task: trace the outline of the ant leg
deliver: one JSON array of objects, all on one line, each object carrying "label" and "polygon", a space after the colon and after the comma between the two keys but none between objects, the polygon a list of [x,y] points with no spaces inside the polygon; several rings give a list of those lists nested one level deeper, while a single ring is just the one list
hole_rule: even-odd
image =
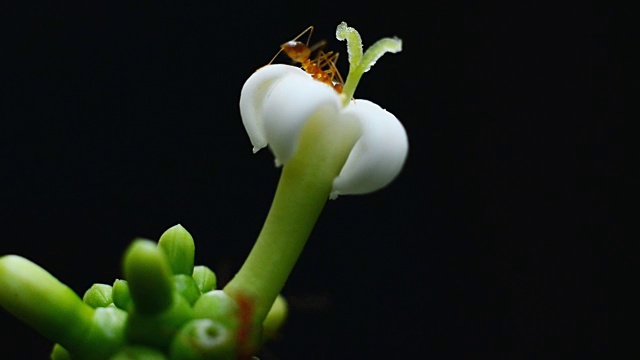
[{"label": "ant leg", "polygon": [[309,34],[306,42],[305,45],[308,46],[309,44],[310,39],[313,33],[314,27],[312,24],[311,26],[310,26],[290,41],[296,41],[303,35],[308,32],[309,32]]},{"label": "ant leg", "polygon": [[323,54],[321,59],[319,59],[319,63],[322,68],[326,66],[330,68],[326,71],[331,77],[332,82],[337,78],[337,82],[342,85],[344,84],[344,80],[343,80],[339,71],[336,66],[337,61],[339,56],[339,53],[331,51]]},{"label": "ant leg", "polygon": [[311,46],[309,48],[312,53],[317,51],[321,52],[327,44],[327,41],[325,40],[321,40],[315,43]]}]

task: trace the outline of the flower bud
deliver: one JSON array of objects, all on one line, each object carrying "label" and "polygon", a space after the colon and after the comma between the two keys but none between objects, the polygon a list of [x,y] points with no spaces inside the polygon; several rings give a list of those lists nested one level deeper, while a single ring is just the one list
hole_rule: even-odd
[{"label": "flower bud", "polygon": [[158,243],[158,247],[164,251],[170,266],[173,274],[179,274],[192,275],[194,264],[195,249],[194,240],[188,231],[180,225],[175,225],[167,230],[162,234]]},{"label": "flower bud", "polygon": [[83,302],[87,304],[93,308],[104,307],[109,306],[112,302],[112,286],[105,284],[100,284],[96,283],[91,286],[85,293],[83,297]]},{"label": "flower bud", "polygon": [[115,306],[123,310],[128,311],[130,310],[133,303],[131,299],[131,295],[127,281],[122,279],[116,279],[112,288],[112,299]]},{"label": "flower bud", "polygon": [[173,287],[174,291],[186,299],[190,305],[193,305],[197,299],[202,295],[195,281],[192,277],[187,275],[180,274],[178,275],[174,275],[172,278]]},{"label": "flower bud", "polygon": [[173,295],[173,291],[171,283],[171,270],[164,252],[157,247],[152,241],[139,239],[133,242],[126,251],[124,258],[123,271],[128,284],[132,299],[137,313],[148,315],[156,314],[165,310],[171,306]]},{"label": "flower bud", "polygon": [[127,346],[120,351],[108,360],[167,360],[167,357],[161,352],[155,349],[147,347],[141,346]]},{"label": "flower bud", "polygon": [[231,360],[236,359],[237,338],[232,330],[222,324],[206,318],[191,321],[184,326],[175,337],[171,345],[170,356],[171,360],[204,360],[208,359],[227,360]]},{"label": "flower bud", "polygon": [[196,283],[201,293],[205,293],[216,289],[217,283],[217,278],[215,273],[208,267],[203,265],[199,265],[194,267],[193,274],[192,276]]}]

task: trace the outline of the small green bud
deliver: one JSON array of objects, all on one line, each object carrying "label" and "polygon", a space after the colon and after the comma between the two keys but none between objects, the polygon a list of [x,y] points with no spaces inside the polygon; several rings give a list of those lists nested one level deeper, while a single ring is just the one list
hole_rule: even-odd
[{"label": "small green bud", "polygon": [[83,338],[78,343],[67,346],[72,358],[79,359],[104,359],[111,355],[125,344],[125,327],[127,320],[127,312],[112,306],[96,308],[92,320],[92,325],[84,334]]},{"label": "small green bud", "polygon": [[51,360],[71,360],[71,357],[68,351],[63,347],[59,344],[56,343],[54,346],[50,355]]},{"label": "small green bud", "polygon": [[113,285],[112,292],[112,299],[115,306],[125,311],[129,311],[132,305],[131,295],[127,281],[122,279],[116,279]]},{"label": "small green bud", "polygon": [[85,293],[83,297],[83,302],[87,304],[93,308],[104,307],[109,306],[112,302],[112,286],[105,284],[100,284],[96,283],[91,286]]},{"label": "small green bud", "polygon": [[240,309],[236,301],[221,290],[213,290],[202,295],[193,306],[193,308],[196,318],[208,318],[213,320],[228,327],[236,328],[239,326],[238,319],[238,314]]},{"label": "small green bud", "polygon": [[158,247],[163,250],[167,258],[173,273],[174,274],[178,274],[191,275],[193,271],[194,265],[195,247],[193,238],[187,230],[180,225],[175,225],[167,230],[162,234],[158,243]]},{"label": "small green bud", "polygon": [[172,272],[164,252],[158,248],[154,242],[147,240],[137,239],[130,245],[125,254],[123,268],[124,276],[128,283],[132,299],[137,312],[141,314],[150,315],[162,312],[169,308],[172,302],[173,292],[171,281]]},{"label": "small green bud", "polygon": [[215,290],[217,286],[217,278],[215,273],[208,267],[203,265],[199,265],[194,267],[193,274],[192,276],[201,292],[201,293],[205,293],[212,290]]},{"label": "small green bud", "polygon": [[130,343],[137,343],[158,348],[164,351],[168,350],[171,340],[178,330],[187,322],[195,317],[193,310],[185,298],[175,292],[172,304],[166,311],[150,315],[138,313],[135,304],[129,315],[126,330],[126,334]]},{"label": "small green bud", "polygon": [[276,298],[274,302],[263,323],[263,332],[266,338],[271,338],[275,337],[278,331],[284,323],[287,317],[288,311],[288,305],[284,297],[280,293]]},{"label": "small green bud", "polygon": [[127,346],[109,359],[110,360],[167,360],[167,357],[161,352],[155,349],[141,346]]},{"label": "small green bud", "polygon": [[0,256],[0,305],[13,315],[33,328],[47,338],[70,349],[72,345],[82,340],[85,334],[92,325],[94,310],[88,305],[84,303],[76,293],[45,270],[36,264],[22,257],[14,255]]},{"label": "small green bud", "polygon": [[173,360],[203,360],[207,359],[226,360],[231,360],[236,359],[237,338],[235,332],[221,324],[210,319],[197,319],[189,322],[180,330],[172,342],[170,352],[170,358]]},{"label": "small green bud", "polygon": [[187,275],[179,274],[172,277],[174,291],[181,295],[188,301],[190,305],[193,305],[197,299],[202,295],[195,281],[191,276]]}]

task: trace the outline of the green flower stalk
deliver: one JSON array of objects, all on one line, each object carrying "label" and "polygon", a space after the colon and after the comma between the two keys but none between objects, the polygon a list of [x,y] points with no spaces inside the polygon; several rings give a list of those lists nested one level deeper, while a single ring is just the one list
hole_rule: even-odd
[{"label": "green flower stalk", "polygon": [[262,230],[249,256],[235,277],[224,287],[224,291],[234,298],[248,297],[253,303],[256,322],[262,323],[293,268],[327,200],[346,194],[363,194],[378,190],[392,181],[402,168],[407,154],[408,142],[405,130],[395,116],[370,101],[360,99],[352,100],[356,86],[361,77],[384,53],[401,51],[400,39],[384,38],[363,54],[360,35],[343,22],[337,29],[337,38],[348,42],[350,67],[343,94],[336,92],[333,87],[316,80],[299,68],[286,65],[268,65],[257,70],[246,82],[241,92],[240,107],[243,122],[255,151],[268,146],[275,156],[275,164],[283,168],[273,203]]}]

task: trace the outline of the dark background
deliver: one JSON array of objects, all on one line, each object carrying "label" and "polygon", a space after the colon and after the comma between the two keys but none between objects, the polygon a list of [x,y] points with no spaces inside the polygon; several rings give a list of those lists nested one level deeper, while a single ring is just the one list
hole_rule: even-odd
[{"label": "dark background", "polygon": [[[366,359],[370,358],[491,359],[587,358],[605,356],[609,343],[608,256],[619,247],[621,235],[612,193],[621,174],[621,74],[609,10],[585,3],[553,5],[524,1],[495,5],[474,1],[391,2],[381,5],[323,2],[215,2],[193,1],[117,6],[98,3],[2,6],[0,128],[0,254],[16,253],[37,262],[81,295],[93,282],[110,283],[120,276],[120,257],[129,242],[139,236],[156,240],[165,229],[180,222],[196,238],[196,263],[212,266],[224,283],[242,263],[262,225],[279,175],[267,150],[253,155],[238,112],[239,92],[250,73],[270,60],[282,43],[315,24],[314,40],[328,39],[330,49],[343,53],[340,68],[346,76],[346,47],[334,39],[335,26],[343,20],[361,33],[365,46],[384,36],[398,36],[405,42],[402,53],[385,55],[361,81],[355,97],[373,100],[397,116],[407,129],[411,150],[403,173],[389,187],[371,195],[340,198],[329,202],[283,293],[290,302],[290,317],[279,338],[267,346],[260,359]],[[3,359],[46,359],[52,344],[1,310]]]}]

